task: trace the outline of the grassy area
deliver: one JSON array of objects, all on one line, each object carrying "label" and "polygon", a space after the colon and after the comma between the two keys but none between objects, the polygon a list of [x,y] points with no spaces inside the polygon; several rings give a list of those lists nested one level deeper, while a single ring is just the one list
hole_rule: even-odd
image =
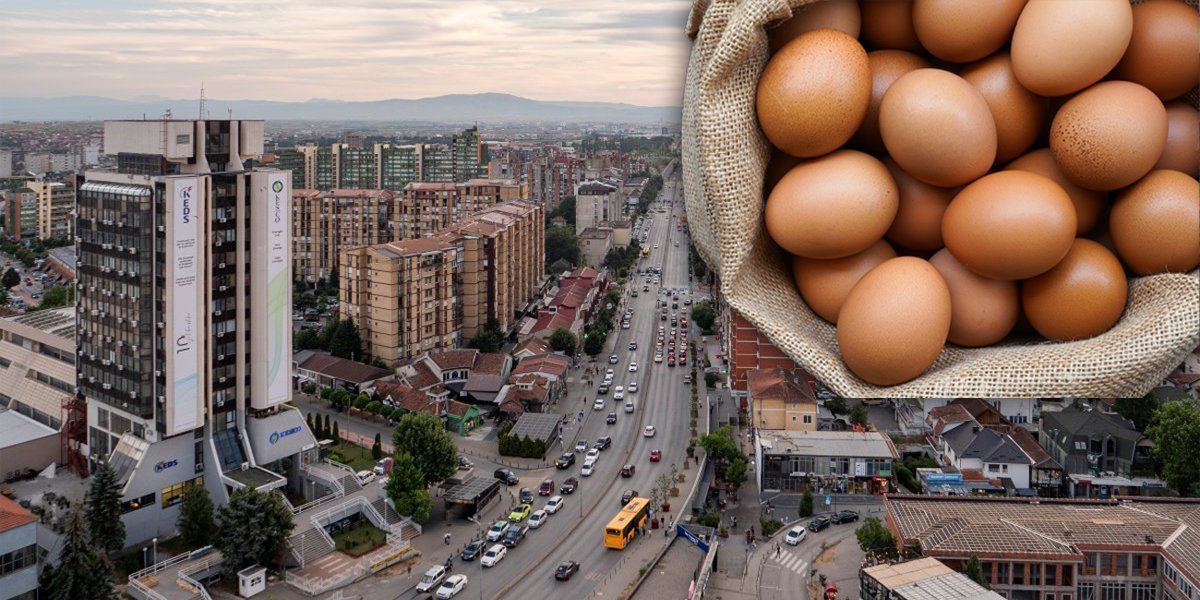
[{"label": "grassy area", "polygon": [[370,448],[363,447],[343,440],[341,443],[332,445],[330,459],[346,464],[356,471],[367,470],[371,470],[378,461],[371,454]]},{"label": "grassy area", "polygon": [[367,519],[361,519],[353,526],[332,534],[336,549],[352,556],[358,557],[385,544],[386,540],[386,532],[373,526]]}]

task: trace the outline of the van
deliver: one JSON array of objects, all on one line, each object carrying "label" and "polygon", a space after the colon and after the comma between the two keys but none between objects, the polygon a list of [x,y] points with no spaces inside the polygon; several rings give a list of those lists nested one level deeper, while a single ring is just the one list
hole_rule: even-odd
[{"label": "van", "polygon": [[446,569],[443,565],[435,565],[427,570],[416,587],[417,592],[430,592],[438,586],[448,573]]}]

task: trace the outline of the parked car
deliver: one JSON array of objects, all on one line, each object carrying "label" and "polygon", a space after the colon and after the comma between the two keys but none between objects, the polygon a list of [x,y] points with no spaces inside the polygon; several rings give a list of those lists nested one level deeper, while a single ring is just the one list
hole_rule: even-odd
[{"label": "parked car", "polygon": [[506,547],[501,544],[495,544],[488,549],[484,554],[481,560],[481,565],[484,567],[492,567],[502,560],[506,554]]},{"label": "parked car", "polygon": [[384,475],[386,472],[386,464],[387,458],[379,460],[373,468],[374,473],[377,475]]},{"label": "parked car", "polygon": [[635,465],[631,464],[627,464],[622,467],[621,472],[621,477],[626,478],[630,478],[634,476],[635,472]]},{"label": "parked car", "polygon": [[579,571],[580,565],[574,561],[564,561],[557,566],[554,576],[556,580],[563,581],[569,580],[573,574]]},{"label": "parked car", "polygon": [[514,508],[508,515],[508,519],[510,522],[517,523],[524,521],[528,518],[532,511],[532,506],[527,503],[523,503]]},{"label": "parked car", "polygon": [[377,476],[376,473],[370,470],[365,470],[357,472],[356,477],[358,482],[361,486],[365,486],[375,480]]},{"label": "parked car", "polygon": [[566,479],[560,488],[560,492],[563,494],[573,494],[577,488],[579,482],[577,478],[571,477]]},{"label": "parked car", "polygon": [[467,544],[467,545],[460,554],[461,561],[472,561],[476,559],[483,550],[483,542],[479,540],[473,540]]},{"label": "parked car", "polygon": [[856,511],[848,510],[835,512],[831,517],[831,522],[835,524],[840,524],[858,521],[859,515]]},{"label": "parked car", "polygon": [[824,530],[830,526],[830,518],[821,516],[823,517],[816,517],[811,520],[807,526],[810,531],[817,532]]},{"label": "parked car", "polygon": [[550,514],[555,514],[561,509],[564,503],[562,496],[554,496],[549,500],[544,508],[545,511]]},{"label": "parked car", "polygon": [[784,538],[785,543],[792,546],[796,546],[806,538],[807,530],[801,525],[797,525],[788,531]]},{"label": "parked car", "polygon": [[509,469],[501,468],[494,471],[494,478],[495,478],[503,482],[507,485],[516,485],[519,481],[517,475]]},{"label": "parked car", "polygon": [[502,544],[506,547],[511,548],[517,546],[523,539],[529,528],[528,526],[521,526],[515,525],[509,527],[502,538]]},{"label": "parked car", "polygon": [[464,574],[456,574],[451,576],[437,589],[436,596],[437,600],[448,600],[452,598],[464,589],[469,579]]},{"label": "parked car", "polygon": [[503,535],[504,531],[508,527],[509,523],[504,520],[499,520],[492,525],[487,532],[486,536],[486,540],[490,542],[499,541]]},{"label": "parked car", "polygon": [[566,469],[573,465],[576,461],[576,456],[572,453],[564,453],[556,460],[556,468],[561,469]]},{"label": "parked car", "polygon": [[458,456],[458,470],[469,470],[474,467],[474,463],[462,456]]},{"label": "parked car", "polygon": [[538,509],[530,516],[528,528],[534,529],[539,528],[548,519],[549,515],[545,510]]},{"label": "parked car", "polygon": [[621,498],[621,503],[622,507],[629,503],[633,498],[638,496],[637,490],[632,489],[628,489],[623,491]]},{"label": "parked car", "polygon": [[416,590],[423,593],[432,591],[446,578],[448,571],[444,566],[439,564],[431,567],[426,571],[417,585]]},{"label": "parked car", "polygon": [[548,496],[552,494],[554,489],[554,480],[547,478],[541,484],[537,493],[541,496]]},{"label": "parked car", "polygon": [[611,436],[603,436],[598,438],[596,442],[593,447],[601,451],[603,451],[611,447],[612,441]]}]

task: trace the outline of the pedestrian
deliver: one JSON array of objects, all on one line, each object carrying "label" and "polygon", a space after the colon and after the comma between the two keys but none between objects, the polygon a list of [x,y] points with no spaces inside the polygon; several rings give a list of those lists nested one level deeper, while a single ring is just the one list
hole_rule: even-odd
[{"label": "pedestrian", "polygon": [[411,579],[412,571],[412,565],[411,561],[410,561],[407,566],[406,572],[408,579]]},{"label": "pedestrian", "polygon": [[445,545],[449,545],[451,537],[451,533],[447,532],[446,534],[445,532],[443,539],[444,539],[444,543]]}]

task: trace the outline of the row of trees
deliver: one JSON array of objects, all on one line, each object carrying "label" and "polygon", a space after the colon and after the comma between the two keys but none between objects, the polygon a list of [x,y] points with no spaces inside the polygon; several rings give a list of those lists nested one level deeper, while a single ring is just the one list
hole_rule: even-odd
[{"label": "row of trees", "polygon": [[[360,332],[352,319],[347,318],[329,320],[321,330],[303,329],[294,335],[293,342],[296,350],[314,349],[324,350],[335,356],[352,360],[366,361],[367,357],[363,350],[363,342]],[[380,361],[376,361],[377,365],[382,365]]]},{"label": "row of trees", "polygon": [[611,289],[602,300],[603,304],[584,335],[584,351],[591,356],[595,356],[603,352],[604,346],[607,336],[611,329],[621,297],[620,291],[616,289]]},{"label": "row of trees", "polygon": [[610,248],[605,258],[604,265],[612,272],[617,274],[622,278],[627,277],[630,270],[641,255],[641,246],[639,240],[633,238],[629,245],[623,247],[617,246]]},{"label": "row of trees", "polygon": [[[0,250],[5,254],[14,258],[26,268],[32,268],[35,264],[36,260],[45,258],[49,249],[65,246],[72,245],[73,241],[69,238],[59,238],[39,239],[17,242],[7,238],[0,238]],[[11,287],[10,284],[4,287]]]},{"label": "row of trees", "polygon": [[718,465],[724,465],[724,480],[735,490],[747,480],[748,461],[741,451],[732,428],[728,425],[724,425],[711,433],[701,436],[699,441],[700,445],[711,459]]},{"label": "row of trees", "polygon": [[638,210],[639,215],[647,212],[650,205],[657,197],[663,186],[663,180],[661,175],[654,175],[649,177],[647,184],[643,187],[639,197]]}]

